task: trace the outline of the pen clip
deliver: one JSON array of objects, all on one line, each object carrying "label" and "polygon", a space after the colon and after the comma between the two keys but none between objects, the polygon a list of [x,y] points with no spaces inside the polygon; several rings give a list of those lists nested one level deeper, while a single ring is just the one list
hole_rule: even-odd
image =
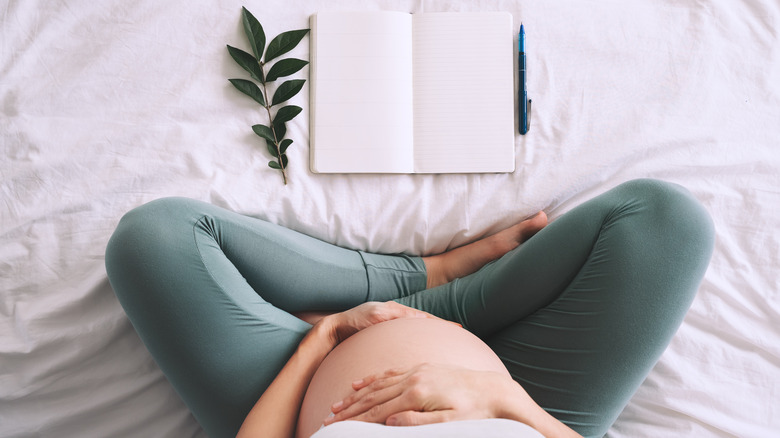
[{"label": "pen clip", "polygon": [[527,116],[526,127],[526,131],[530,130],[531,119],[532,111],[532,99],[528,99],[527,104]]}]

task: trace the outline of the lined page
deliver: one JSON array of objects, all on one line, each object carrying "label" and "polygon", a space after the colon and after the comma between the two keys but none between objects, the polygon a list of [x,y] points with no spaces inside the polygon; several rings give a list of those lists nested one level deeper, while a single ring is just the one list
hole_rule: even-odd
[{"label": "lined page", "polygon": [[512,172],[514,168],[514,87],[512,16],[507,13],[426,13],[413,16],[415,172],[432,173],[475,172]]},{"label": "lined page", "polygon": [[413,168],[412,30],[410,14],[397,12],[332,12],[324,11],[312,16],[311,107],[311,167],[313,172],[368,172],[411,173]]}]

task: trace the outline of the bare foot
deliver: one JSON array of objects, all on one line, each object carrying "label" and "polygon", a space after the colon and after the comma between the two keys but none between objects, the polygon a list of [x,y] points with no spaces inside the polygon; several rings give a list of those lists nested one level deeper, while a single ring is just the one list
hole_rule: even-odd
[{"label": "bare foot", "polygon": [[470,274],[478,270],[487,263],[499,258],[531,237],[547,225],[547,217],[545,213],[540,211],[537,215],[480,240],[454,249],[441,254],[423,258],[428,275],[427,280],[427,288],[432,288]]}]

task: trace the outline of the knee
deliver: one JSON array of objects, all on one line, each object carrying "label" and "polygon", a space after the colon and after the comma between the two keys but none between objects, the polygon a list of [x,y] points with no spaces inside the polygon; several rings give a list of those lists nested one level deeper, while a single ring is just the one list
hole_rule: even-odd
[{"label": "knee", "polygon": [[181,212],[189,210],[191,205],[198,202],[190,199],[177,197],[168,197],[155,200],[134,208],[128,212],[121,218],[117,228],[118,232],[130,231],[131,233],[157,226],[170,224],[172,222],[183,216]]},{"label": "knee", "polygon": [[625,195],[642,205],[642,213],[649,217],[646,225],[655,229],[664,234],[670,234],[678,236],[687,244],[696,246],[708,254],[712,249],[714,242],[714,226],[710,215],[701,203],[684,187],[673,183],[652,179],[636,179],[619,186]]},{"label": "knee", "polygon": [[154,260],[161,256],[166,256],[165,251],[175,250],[175,245],[170,240],[175,238],[181,231],[187,215],[181,213],[188,209],[188,205],[194,201],[182,198],[163,198],[138,207],[125,214],[121,219],[110,239],[106,248],[105,261],[107,273],[112,285],[126,277],[132,277],[137,274],[142,266],[154,263]]},{"label": "knee", "polygon": [[153,241],[166,235],[173,231],[172,225],[181,218],[180,210],[192,201],[182,198],[162,198],[134,208],[122,217],[108,244],[108,253],[112,254],[117,250],[125,247],[138,245],[141,241],[149,240]]}]

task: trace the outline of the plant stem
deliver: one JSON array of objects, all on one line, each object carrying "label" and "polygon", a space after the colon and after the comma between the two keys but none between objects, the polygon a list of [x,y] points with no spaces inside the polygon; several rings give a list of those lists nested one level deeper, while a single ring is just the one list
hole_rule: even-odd
[{"label": "plant stem", "polygon": [[[282,154],[280,148],[280,140],[277,136],[271,113],[271,104],[269,104],[267,87],[265,81],[262,81],[263,93],[264,94],[265,108],[268,114],[269,124],[273,134],[274,138],[274,145],[276,149],[277,153],[277,163],[279,164],[283,179],[283,182],[286,186],[287,184],[286,170],[282,158]],[[264,67],[264,63],[260,61],[260,67],[262,72]],[[265,73],[263,70],[263,74],[262,78],[265,79]]]},{"label": "plant stem", "polygon": [[[275,128],[271,117],[271,113],[270,106],[266,104],[266,108],[268,115],[271,129],[273,133],[274,137],[274,145],[278,154],[277,161],[281,169],[284,184],[287,184],[286,170],[283,162],[280,147],[280,142],[275,131]],[[263,84],[264,92],[265,90],[265,84]]]}]

